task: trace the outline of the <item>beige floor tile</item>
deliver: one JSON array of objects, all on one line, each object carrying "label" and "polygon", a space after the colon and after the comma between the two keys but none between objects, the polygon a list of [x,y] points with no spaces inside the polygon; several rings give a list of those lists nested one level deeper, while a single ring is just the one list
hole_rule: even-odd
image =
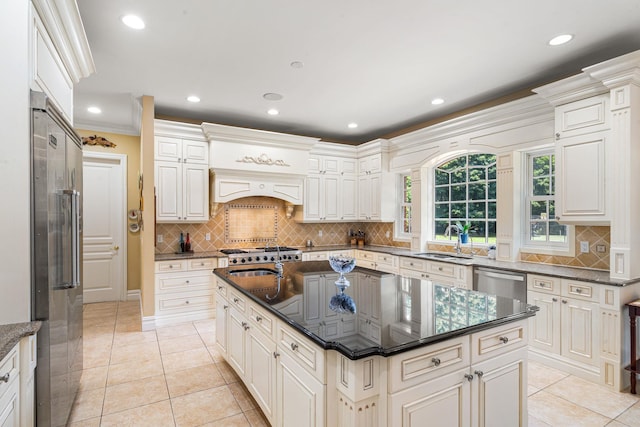
[{"label": "beige floor tile", "polygon": [[542,390],[528,399],[528,415],[548,424],[555,427],[573,426],[588,427],[600,427],[606,425],[610,419],[580,406],[574,404],[557,396]]},{"label": "beige floor tile", "polygon": [[108,327],[113,328],[116,322],[116,318],[114,314],[114,316],[106,317],[105,316],[84,318],[83,321],[83,329],[86,330],[92,328]]},{"label": "beige floor tile", "polygon": [[92,418],[84,420],[68,423],[66,427],[100,427],[101,419],[101,417],[94,417],[96,418]]},{"label": "beige floor tile", "polygon": [[639,399],[627,393],[621,393],[615,392],[593,383],[582,379],[571,376],[563,379],[545,388],[545,391],[553,394],[571,402],[591,410],[607,417],[613,419],[638,402]]},{"label": "beige floor tile", "polygon": [[215,332],[216,328],[216,319],[208,319],[204,320],[193,321],[194,326],[197,330],[199,333],[204,331],[207,332]]},{"label": "beige floor tile", "polygon": [[528,427],[554,427],[540,420],[530,415],[528,417]]},{"label": "beige floor tile", "polygon": [[87,314],[97,312],[107,312],[115,314],[117,312],[118,302],[105,302],[103,303],[95,303],[85,304],[83,308],[83,314]]},{"label": "beige floor tile", "polygon": [[615,419],[617,421],[623,424],[630,426],[636,426],[640,425],[640,402],[635,404],[620,415]]},{"label": "beige floor tile", "polygon": [[225,360],[224,359],[224,358],[218,349],[216,345],[207,345],[207,349],[215,362],[220,363]]},{"label": "beige floor tile", "polygon": [[270,427],[270,424],[260,409],[251,410],[244,412],[244,413],[252,427]]},{"label": "beige floor tile", "polygon": [[134,361],[147,360],[153,360],[160,359],[160,353],[158,345],[156,342],[140,342],[142,343],[131,344],[124,346],[113,347],[111,354],[111,363],[116,364]]},{"label": "beige floor tile", "polygon": [[129,426],[170,427],[175,426],[170,400],[163,401],[103,416],[102,419],[101,427]]},{"label": "beige floor tile", "polygon": [[139,343],[146,342],[157,342],[157,336],[155,330],[150,331],[146,331],[142,332],[138,331],[130,332],[115,332],[113,339],[113,347],[122,346]]},{"label": "beige floor tile", "polygon": [[215,332],[199,332],[199,334],[203,342],[208,346],[214,346],[216,342],[216,339]]},{"label": "beige floor tile", "polygon": [[539,363],[530,361],[528,365],[528,384],[537,388],[542,389],[568,376],[568,374],[566,373]]},{"label": "beige floor tile", "polygon": [[107,375],[109,367],[105,365],[99,367],[84,369],[82,371],[80,382],[80,390],[90,390],[102,388],[106,386]]},{"label": "beige floor tile", "polygon": [[236,402],[231,392],[227,386],[224,386],[216,388],[202,391],[171,399],[174,416],[177,426],[182,427],[198,426],[207,423],[209,423],[241,413],[241,409]]},{"label": "beige floor tile", "polygon": [[142,326],[141,322],[137,321],[127,321],[125,322],[116,322],[115,329],[116,332],[141,332],[142,330]]},{"label": "beige floor tile", "polygon": [[169,398],[164,375],[138,380],[107,387],[105,395],[103,415],[110,414],[165,400]]},{"label": "beige floor tile", "polygon": [[251,425],[247,419],[244,414],[237,414],[214,422],[203,424],[202,427],[251,427]]},{"label": "beige floor tile", "polygon": [[531,396],[541,390],[537,388],[530,385],[528,385],[527,395],[530,396]]},{"label": "beige floor tile", "polygon": [[243,383],[239,382],[229,384],[229,387],[240,408],[245,411],[259,407]]},{"label": "beige floor tile", "polygon": [[[630,425],[624,424],[615,420],[614,420],[605,426],[608,427],[633,427],[633,425]],[[636,424],[640,423],[640,421],[637,420],[633,422],[637,423]]]},{"label": "beige floor tile", "polygon": [[163,355],[173,353],[204,348],[204,344],[199,335],[190,335],[168,339],[160,340],[159,343],[160,350]]},{"label": "beige floor tile", "polygon": [[197,334],[197,331],[193,324],[194,323],[184,323],[176,325],[158,328],[156,329],[157,335],[159,340],[168,339],[189,335],[193,335]]},{"label": "beige floor tile", "polygon": [[165,375],[169,392],[171,398],[225,385],[227,385],[215,364],[210,364],[174,372],[170,372]]},{"label": "beige floor tile", "polygon": [[162,355],[162,362],[166,373],[174,372],[199,366],[207,365],[213,363],[213,360],[204,346],[202,348],[198,349]]},{"label": "beige floor tile", "polygon": [[217,364],[217,366],[225,381],[228,384],[234,383],[240,381],[240,379],[236,373],[227,362],[223,360],[222,362]]},{"label": "beige floor tile", "polygon": [[162,362],[159,357],[156,359],[136,361],[135,360],[119,364],[110,364],[108,374],[107,385],[111,386],[141,379],[153,377],[164,374]]},{"label": "beige floor tile", "polygon": [[98,417],[102,414],[103,404],[105,396],[105,388],[97,389],[78,392],[71,412],[69,422],[76,422],[93,418]]},{"label": "beige floor tile", "polygon": [[89,346],[83,345],[83,367],[86,369],[98,367],[103,366],[108,366],[110,360],[111,350],[111,346]]},{"label": "beige floor tile", "polygon": [[91,326],[83,327],[83,338],[87,338],[89,339],[101,337],[107,337],[111,336],[112,338],[115,328],[113,325],[101,325],[97,326]]}]

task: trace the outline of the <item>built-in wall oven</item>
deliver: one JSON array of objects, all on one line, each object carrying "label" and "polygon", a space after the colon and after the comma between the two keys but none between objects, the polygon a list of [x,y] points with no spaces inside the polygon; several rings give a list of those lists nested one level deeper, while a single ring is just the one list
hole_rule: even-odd
[{"label": "built-in wall oven", "polygon": [[526,274],[514,271],[490,268],[482,267],[474,267],[474,290],[481,291],[487,293],[519,300],[526,303],[527,297],[527,291]]}]

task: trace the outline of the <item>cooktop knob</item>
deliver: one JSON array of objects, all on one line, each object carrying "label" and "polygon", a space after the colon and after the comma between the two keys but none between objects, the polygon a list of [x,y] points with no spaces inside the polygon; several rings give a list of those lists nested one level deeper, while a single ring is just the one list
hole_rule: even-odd
[{"label": "cooktop knob", "polygon": [[251,262],[253,260],[252,257],[248,257],[247,261]]},{"label": "cooktop knob", "polygon": [[242,258],[241,261],[241,263],[245,263],[246,262],[245,258]]},{"label": "cooktop knob", "polygon": [[234,259],[230,261],[235,264],[236,263],[239,261],[237,259]]},{"label": "cooktop knob", "polygon": [[270,259],[271,261],[275,261],[275,257],[272,256]]},{"label": "cooktop knob", "polygon": [[269,259],[267,258],[269,257],[265,256],[263,257],[264,261],[267,261]]}]

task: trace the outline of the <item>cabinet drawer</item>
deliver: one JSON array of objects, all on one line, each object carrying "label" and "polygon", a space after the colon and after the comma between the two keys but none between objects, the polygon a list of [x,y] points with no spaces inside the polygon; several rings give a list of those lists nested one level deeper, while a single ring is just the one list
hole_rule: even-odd
[{"label": "cabinet drawer", "polygon": [[353,251],[349,249],[350,250],[335,251],[333,251],[328,255],[333,256],[352,257],[353,257]]},{"label": "cabinet drawer", "polygon": [[322,383],[325,384],[324,371],[325,367],[324,350],[313,344],[307,339],[302,337],[301,335],[289,328],[282,325],[278,327],[278,336],[277,338],[279,350],[285,352],[292,357],[306,370],[310,373]]},{"label": "cabinet drawer", "polygon": [[156,262],[156,272],[166,272],[187,271],[187,260],[169,260],[167,261],[162,261]]},{"label": "cabinet drawer", "polygon": [[8,382],[0,381],[0,398],[18,378],[20,366],[19,365],[19,356],[18,345],[16,345],[5,357],[0,363],[0,377],[8,376]]},{"label": "cabinet drawer", "polygon": [[270,337],[275,339],[275,329],[276,321],[275,317],[270,314],[268,314],[263,310],[251,303],[250,303],[248,307],[248,314],[249,318],[255,326]]},{"label": "cabinet drawer", "polygon": [[245,312],[246,308],[246,299],[234,290],[230,289],[228,290],[229,296],[229,302],[239,310],[243,312]]},{"label": "cabinet drawer", "polygon": [[608,106],[609,100],[609,95],[601,95],[559,106],[556,109],[555,115],[556,133],[558,137],[563,137],[609,129],[609,110]]},{"label": "cabinet drawer", "polygon": [[373,252],[358,250],[356,253],[356,258],[359,260],[365,260],[375,262],[376,256],[377,255]]},{"label": "cabinet drawer", "polygon": [[156,291],[158,294],[169,292],[199,290],[205,290],[213,288],[211,285],[212,279],[211,275],[188,275],[188,273],[184,275],[178,274],[158,274],[156,277]]},{"label": "cabinet drawer", "polygon": [[188,261],[188,270],[212,270],[218,267],[216,258],[206,258],[202,259],[194,259]]},{"label": "cabinet drawer", "polygon": [[508,324],[498,329],[493,329],[472,334],[471,339],[472,353],[471,355],[473,363],[507,352],[526,345],[528,340],[526,333],[526,319],[521,321]]},{"label": "cabinet drawer", "polygon": [[427,261],[418,259],[400,257],[400,268],[407,269],[415,270],[423,272],[427,272]]},{"label": "cabinet drawer", "polygon": [[327,260],[328,258],[328,253],[326,252],[309,252],[303,254],[304,260],[311,261]]},{"label": "cabinet drawer", "polygon": [[560,295],[560,279],[545,276],[531,275],[530,273],[527,277],[527,286],[528,290]]},{"label": "cabinet drawer", "polygon": [[470,364],[469,337],[463,336],[451,340],[410,351],[390,358],[388,378],[389,392],[392,393],[413,386],[454,371],[464,368]]},{"label": "cabinet drawer", "polygon": [[215,292],[208,292],[206,293],[187,293],[178,295],[174,294],[162,295],[157,298],[157,315],[186,312],[201,310],[215,310]]},{"label": "cabinet drawer", "polygon": [[575,280],[562,279],[562,295],[573,298],[589,301],[598,301],[599,293],[596,287],[599,285],[584,282],[574,281]]},{"label": "cabinet drawer", "polygon": [[226,298],[227,294],[227,287],[228,287],[227,283],[221,280],[217,280],[216,283],[216,292],[220,295]]},{"label": "cabinet drawer", "polygon": [[455,268],[456,266],[452,264],[435,262],[431,261],[427,263],[427,272],[441,276],[444,276],[454,278],[455,276]]}]

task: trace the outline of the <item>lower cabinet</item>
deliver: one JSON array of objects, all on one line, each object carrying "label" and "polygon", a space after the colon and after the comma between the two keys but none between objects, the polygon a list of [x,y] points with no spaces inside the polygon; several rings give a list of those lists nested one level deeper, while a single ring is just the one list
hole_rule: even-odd
[{"label": "lower cabinet", "polygon": [[279,352],[276,374],[276,384],[277,390],[276,395],[278,404],[277,411],[277,426],[290,427],[310,426],[321,427],[328,425],[336,425],[332,423],[325,423],[325,385],[315,378],[296,361],[285,352]]},{"label": "lower cabinet", "polygon": [[0,362],[0,378],[4,378],[0,383],[0,427],[34,427],[35,396],[34,381],[34,372],[37,360],[36,349],[36,335],[23,337],[8,353]]}]

